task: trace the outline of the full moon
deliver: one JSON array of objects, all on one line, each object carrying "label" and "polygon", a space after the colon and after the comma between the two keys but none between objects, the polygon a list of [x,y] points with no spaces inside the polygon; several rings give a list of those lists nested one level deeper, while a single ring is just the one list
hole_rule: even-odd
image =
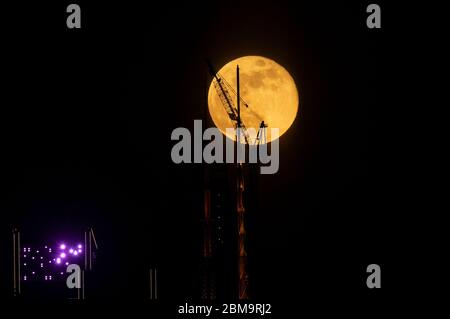
[{"label": "full moon", "polygon": [[[236,59],[228,63],[217,72],[236,90],[236,66],[239,65],[240,73],[240,98],[246,102],[248,106],[247,108],[241,101],[241,119],[248,131],[250,137],[250,141],[255,141],[258,130],[262,121],[267,125],[266,134],[266,143],[271,142],[285,133],[295,120],[299,105],[299,95],[295,83],[293,79],[286,69],[272,60],[261,56],[244,56]],[[208,104],[209,112],[216,127],[225,135],[232,140],[236,140],[236,135],[225,132],[227,128],[234,128],[234,123],[229,117],[223,104],[214,86],[212,81],[208,93]],[[233,105],[237,106],[237,96],[230,91]],[[271,128],[278,128],[279,132],[278,136],[271,136]]]}]

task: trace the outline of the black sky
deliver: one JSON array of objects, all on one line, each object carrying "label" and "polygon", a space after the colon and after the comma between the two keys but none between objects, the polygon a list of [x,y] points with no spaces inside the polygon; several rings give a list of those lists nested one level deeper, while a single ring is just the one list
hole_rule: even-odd
[{"label": "black sky", "polygon": [[[386,268],[386,279],[394,268],[395,254],[389,248],[389,239],[392,235],[388,212],[383,206],[387,199],[374,166],[377,156],[370,147],[374,125],[372,114],[383,90],[382,45],[384,30],[367,30],[365,23],[365,2],[351,4],[303,3],[224,2],[155,5],[93,4],[82,1],[82,30],[68,30],[65,26],[65,4],[16,5],[8,11],[3,48],[4,54],[1,123],[2,156],[1,187],[2,238],[7,239],[11,225],[20,225],[31,237],[73,230],[93,225],[97,230],[102,252],[99,296],[145,299],[146,283],[143,279],[150,264],[161,268],[161,298],[181,300],[196,298],[196,285],[201,243],[199,239],[202,192],[201,165],[175,165],[170,161],[171,131],[178,126],[193,128],[193,120],[204,117],[205,56],[219,66],[242,55],[261,55],[275,60],[289,71],[299,88],[300,98],[299,113],[292,127],[282,138],[280,148],[280,171],[275,176],[260,176],[255,207],[248,215],[250,278],[255,298],[292,307],[286,300],[325,298],[366,302],[373,297],[365,286],[365,267],[372,262]],[[5,255],[0,269],[8,269]],[[110,283],[111,275],[118,279],[118,283]]]}]

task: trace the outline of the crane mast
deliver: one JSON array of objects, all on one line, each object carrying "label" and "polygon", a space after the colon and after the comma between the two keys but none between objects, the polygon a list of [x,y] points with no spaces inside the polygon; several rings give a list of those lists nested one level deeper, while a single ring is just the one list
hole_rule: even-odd
[{"label": "crane mast", "polygon": [[[208,63],[209,71],[213,79],[213,84],[216,91],[230,119],[237,130],[237,134],[242,133],[246,144],[251,144],[250,137],[246,128],[245,125],[240,118],[240,112],[234,107],[232,98],[227,87],[229,85],[226,81],[213,67],[210,62],[206,62]],[[238,108],[242,100],[239,95],[237,100]],[[243,104],[247,107],[249,106],[246,103]],[[236,137],[240,139],[240,135]]]},{"label": "crane mast", "polygon": [[[244,174],[243,163],[238,160],[236,164],[236,206],[238,233],[238,299],[243,300],[248,299],[248,283],[247,262],[246,239],[245,217],[244,194]],[[218,95],[229,117],[236,129],[236,142],[240,144],[241,132],[244,138],[246,144],[250,144],[250,137],[240,115],[240,110],[241,100],[247,108],[248,106],[240,96],[239,65],[236,69],[236,83],[237,81],[236,99],[237,107],[234,107],[232,98],[227,87],[235,94],[234,90],[220,74],[216,72],[208,60],[209,71],[213,79],[213,84]]]},{"label": "crane mast", "polygon": [[[246,239],[245,219],[244,192],[244,180],[243,163],[238,160],[237,163],[237,192],[236,209],[238,217],[238,257],[239,285],[238,290],[239,294],[238,297],[242,300],[248,299],[248,283],[247,262]],[[239,142],[240,132],[242,124],[240,113],[240,81],[239,66],[236,67],[237,97],[237,127],[236,138],[238,144]]]}]

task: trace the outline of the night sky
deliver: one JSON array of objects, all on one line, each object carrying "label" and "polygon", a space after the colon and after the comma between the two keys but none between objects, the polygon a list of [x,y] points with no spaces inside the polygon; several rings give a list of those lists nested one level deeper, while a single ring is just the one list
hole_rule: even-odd
[{"label": "night sky", "polygon": [[[160,299],[174,303],[198,299],[199,265],[202,245],[200,217],[202,213],[203,183],[202,164],[172,164],[170,134],[175,127],[193,128],[193,119],[206,119],[212,125],[206,111],[205,86],[210,84],[204,59],[209,58],[218,68],[234,58],[246,55],[261,55],[275,60],[290,72],[299,90],[300,100],[298,117],[280,142],[280,171],[274,175],[259,176],[252,193],[253,203],[248,212],[248,242],[250,287],[253,300],[277,304],[287,312],[301,303],[310,306],[319,300],[329,300],[332,305],[381,303],[394,285],[391,280],[395,267],[395,251],[390,244],[395,223],[386,204],[390,195],[376,165],[379,158],[369,141],[376,135],[377,124],[372,115],[383,94],[383,79],[388,77],[382,66],[384,30],[369,30],[366,26],[366,7],[369,2],[304,4],[248,2],[212,2],[207,5],[194,1],[183,5],[164,2],[161,6],[80,2],[82,13],[82,30],[68,30],[65,24],[67,3],[55,4],[14,5],[5,14],[7,29],[3,28],[3,82],[0,132],[2,143],[0,198],[2,253],[0,269],[2,296],[10,295],[10,230],[15,224],[22,229],[25,240],[58,240],[68,234],[82,234],[85,227],[93,225],[100,246],[94,295],[99,300],[124,300],[140,303],[148,298],[148,267],[160,269]],[[368,290],[366,286],[366,266],[377,262],[382,268],[383,291]],[[386,13],[386,28],[390,18]]]}]

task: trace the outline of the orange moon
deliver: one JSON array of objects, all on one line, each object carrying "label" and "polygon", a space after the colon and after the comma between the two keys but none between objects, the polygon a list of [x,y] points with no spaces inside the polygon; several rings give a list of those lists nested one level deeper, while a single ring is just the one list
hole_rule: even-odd
[{"label": "orange moon", "polygon": [[[223,66],[218,72],[236,91],[236,66],[239,65],[240,73],[240,92],[241,98],[249,105],[246,108],[241,101],[241,119],[248,131],[251,141],[255,141],[258,130],[262,120],[267,126],[266,134],[268,138],[266,142],[270,142],[281,136],[289,129],[296,117],[299,106],[299,94],[297,88],[293,79],[286,69],[272,60],[261,56],[245,56],[236,59]],[[225,135],[232,140],[236,140],[236,136],[232,134],[227,134],[226,129],[235,127],[220,99],[212,82],[211,83],[208,94],[208,104],[209,112],[216,127]],[[278,128],[279,132],[278,136],[271,136],[271,128]],[[236,95],[229,92],[233,101],[233,105],[236,106],[237,99]]]}]

